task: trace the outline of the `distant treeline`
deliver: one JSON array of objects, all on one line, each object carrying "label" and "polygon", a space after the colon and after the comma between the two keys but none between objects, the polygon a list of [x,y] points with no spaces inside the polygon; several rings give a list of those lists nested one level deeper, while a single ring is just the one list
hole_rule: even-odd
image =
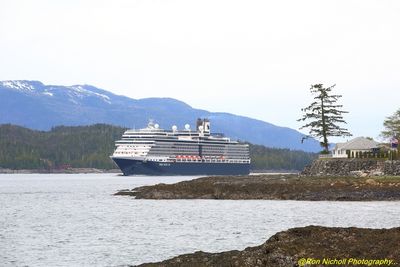
[{"label": "distant treeline", "polygon": [[[124,128],[103,124],[97,124],[89,126],[60,126],[52,128],[51,131],[37,131],[18,126],[6,124],[7,125],[0,125],[0,168],[19,169],[60,169],[69,167],[78,168],[92,168],[107,169],[118,168],[109,157],[113,152],[115,147],[114,142],[121,137],[125,130]],[[308,153],[300,151],[293,151],[286,149],[281,149],[267,148],[263,146],[250,144],[250,153],[252,160],[252,170],[301,170],[315,158],[316,154]]]},{"label": "distant treeline", "polygon": [[0,167],[14,169],[45,169],[64,168],[68,166],[79,168],[88,167],[106,169],[117,168],[109,157],[112,153],[114,149],[114,141],[120,138],[125,129],[103,124],[97,124],[90,126],[85,126],[69,127],[61,126],[52,128],[51,131],[37,131],[13,125],[4,125],[0,126]]},{"label": "distant treeline", "polygon": [[305,166],[309,164],[318,157],[318,154],[301,151],[286,149],[269,148],[261,145],[256,145],[250,144],[250,154],[252,162],[251,164],[253,170],[303,170]]}]

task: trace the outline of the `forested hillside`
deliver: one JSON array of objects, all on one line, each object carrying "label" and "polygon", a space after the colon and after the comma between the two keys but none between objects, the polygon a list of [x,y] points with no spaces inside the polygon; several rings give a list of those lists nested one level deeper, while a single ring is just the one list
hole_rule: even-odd
[{"label": "forested hillside", "polygon": [[254,145],[250,144],[250,153],[252,161],[252,169],[255,170],[303,170],[306,165],[310,164],[313,160],[317,158],[318,154],[314,153],[310,153],[302,151],[283,149],[269,148],[264,146],[258,145]]},{"label": "forested hillside", "polygon": [[[51,131],[40,131],[32,130],[18,126],[6,124],[0,126],[0,168],[21,169],[60,169],[68,167],[109,169],[117,167],[109,157],[112,153],[114,149],[114,141],[120,138],[125,129],[124,128],[103,124],[97,124],[89,126],[79,126],[69,127],[61,126],[51,129]],[[271,170],[300,170],[315,158],[315,154],[299,151],[293,151],[286,149],[281,149],[267,148],[263,146],[250,144],[250,153],[252,160],[252,169]]]},{"label": "forested hillside", "polygon": [[4,125],[0,126],[0,167],[4,168],[19,169],[41,169],[64,168],[69,165],[72,167],[88,167],[106,169],[117,168],[109,157],[114,149],[114,141],[122,136],[123,128],[102,124],[97,124],[90,126],[85,126],[69,127],[61,126],[51,129],[51,131],[37,131],[13,125]]}]

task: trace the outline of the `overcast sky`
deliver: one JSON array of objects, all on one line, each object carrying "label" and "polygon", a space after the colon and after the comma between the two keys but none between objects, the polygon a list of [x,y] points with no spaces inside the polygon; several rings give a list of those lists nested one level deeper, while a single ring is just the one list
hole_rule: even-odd
[{"label": "overcast sky", "polygon": [[295,120],[301,116],[300,109],[310,103],[309,86],[314,83],[337,84],[336,92],[343,95],[342,104],[350,113],[346,115],[349,130],[356,136],[366,136],[377,137],[382,129],[382,121],[400,107],[400,1],[370,0],[301,1],[295,0],[264,1],[206,0],[67,0],[63,1],[45,0],[0,0],[0,80],[21,79],[39,80],[47,84],[71,85],[76,84],[90,84],[116,93],[134,98],[157,97],[171,97],[184,101],[196,108],[234,113],[297,129],[301,125]]}]

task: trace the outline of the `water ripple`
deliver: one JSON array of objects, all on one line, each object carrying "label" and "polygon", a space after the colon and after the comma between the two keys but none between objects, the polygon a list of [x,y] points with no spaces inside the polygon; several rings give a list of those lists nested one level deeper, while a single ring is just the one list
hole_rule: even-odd
[{"label": "water ripple", "polygon": [[248,246],[258,245],[277,232],[293,227],[310,225],[339,226],[347,227],[352,226],[375,228],[387,228],[399,226],[400,202],[338,202],[274,201],[250,200],[245,201],[191,200],[135,200],[129,197],[115,197],[110,194],[122,188],[127,188],[160,182],[169,183],[194,177],[123,177],[110,174],[70,175],[13,175],[0,175],[0,266],[123,266],[161,260],[180,254],[201,250],[213,252],[236,249],[240,250]]}]

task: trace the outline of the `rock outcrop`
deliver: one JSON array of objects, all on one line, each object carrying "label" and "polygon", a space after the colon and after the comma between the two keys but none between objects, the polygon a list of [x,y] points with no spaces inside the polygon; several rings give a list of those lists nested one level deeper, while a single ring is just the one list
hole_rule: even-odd
[{"label": "rock outcrop", "polygon": [[311,177],[303,177],[296,175],[262,175],[258,176],[207,177],[171,184],[161,184],[139,187],[132,190],[123,190],[114,195],[124,195],[133,196],[139,199],[235,199],[233,200],[252,199],[287,200],[310,200],[314,201],[323,200],[340,200],[351,201],[374,200],[400,200],[400,178],[394,177]]},{"label": "rock outcrop", "polygon": [[[179,256],[162,262],[143,264],[138,266],[145,267],[228,267],[234,266],[243,267],[258,267],[265,266],[278,267],[301,266],[308,260],[314,264],[304,264],[307,266],[362,266],[349,263],[350,260],[366,260],[370,261],[377,260],[384,260],[392,266],[397,266],[400,262],[400,228],[386,229],[335,228],[331,228],[315,226],[309,226],[307,227],[290,229],[276,234],[263,244],[259,246],[247,248],[242,251],[231,251],[219,253],[211,253],[199,252]],[[363,266],[378,266],[380,264],[364,264]],[[333,264],[333,260],[342,261],[341,264]],[[331,264],[321,263],[325,260]],[[390,266],[388,264],[379,266]]]},{"label": "rock outcrop", "polygon": [[383,173],[386,175],[400,176],[400,161],[398,160],[394,161],[386,161],[383,168]]}]

